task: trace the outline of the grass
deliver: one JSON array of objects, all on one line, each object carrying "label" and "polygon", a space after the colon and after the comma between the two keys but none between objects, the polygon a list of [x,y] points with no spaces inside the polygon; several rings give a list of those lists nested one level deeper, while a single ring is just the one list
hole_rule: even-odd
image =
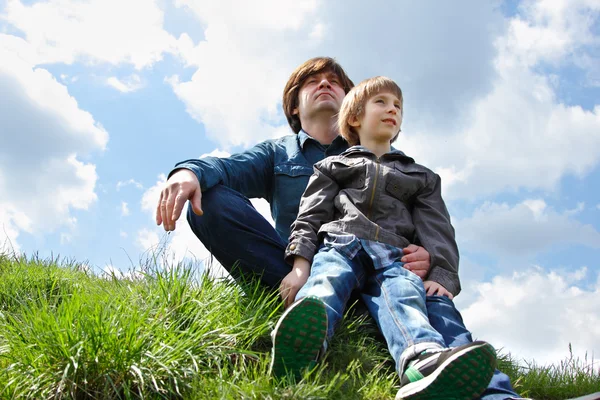
[{"label": "grass", "polygon": [[[282,310],[277,294],[266,291],[255,283],[237,284],[197,274],[192,266],[179,265],[168,270],[146,267],[137,279],[119,279],[114,276],[96,276],[83,265],[74,262],[0,255],[0,399],[173,399],[380,399],[393,398],[397,390],[398,380],[393,364],[372,323],[360,318],[347,318],[335,337],[323,363],[297,383],[287,379],[276,380],[268,375],[270,332]],[[570,358],[559,365],[545,366],[518,363],[507,353],[500,357],[499,368],[508,373],[518,393],[537,399],[561,399],[600,391],[600,374],[592,360]]]}]

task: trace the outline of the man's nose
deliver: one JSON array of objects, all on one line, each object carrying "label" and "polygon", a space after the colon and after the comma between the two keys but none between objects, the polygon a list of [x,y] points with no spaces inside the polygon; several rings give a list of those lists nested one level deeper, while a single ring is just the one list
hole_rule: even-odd
[{"label": "man's nose", "polygon": [[323,78],[320,83],[319,86],[319,88],[331,88],[331,84],[328,80],[327,78]]}]

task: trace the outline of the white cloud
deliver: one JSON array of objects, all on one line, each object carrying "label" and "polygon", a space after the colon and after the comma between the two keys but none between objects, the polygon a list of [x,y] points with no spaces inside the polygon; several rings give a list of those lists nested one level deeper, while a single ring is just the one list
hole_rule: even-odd
[{"label": "white cloud", "polygon": [[[424,121],[416,121],[414,130],[406,129],[408,133],[400,137],[396,145],[440,173],[444,182],[444,194],[447,199],[463,198],[472,200],[504,191],[516,192],[521,189],[536,189],[553,190],[564,175],[584,176],[597,166],[600,158],[600,103],[589,111],[578,105],[565,105],[557,96],[555,77],[541,72],[544,63],[553,62],[567,64],[572,63],[582,53],[594,58],[595,48],[589,44],[600,42],[600,36],[591,29],[593,21],[598,21],[597,6],[579,1],[569,2],[568,11],[563,13],[549,9],[527,13],[510,21],[506,33],[495,41],[497,55],[493,62],[496,74],[490,77],[491,89],[488,93],[464,104],[461,111],[463,118],[460,125],[447,127],[437,133]],[[563,2],[528,2],[532,9],[543,9],[551,4],[567,4]],[[411,116],[407,114],[407,121],[410,125]],[[405,102],[410,108],[410,97]],[[528,29],[519,29],[524,23]],[[555,35],[562,39],[554,40]]]},{"label": "white cloud", "polygon": [[119,234],[121,238],[125,239],[125,238],[129,237],[128,236],[127,232],[121,230]]},{"label": "white cloud", "polygon": [[106,82],[110,86],[123,93],[128,93],[136,91],[144,87],[145,85],[141,80],[140,76],[136,74],[133,74],[120,81],[117,77],[109,77]]},{"label": "white cloud", "polygon": [[229,152],[218,149],[216,149],[211,152],[202,155],[198,158],[212,157],[225,158],[230,157],[231,154]]},{"label": "white cloud", "polygon": [[303,53],[309,59],[309,51],[319,40],[319,34],[310,35],[321,28],[316,10],[319,1],[265,0],[250,3],[231,1],[199,1],[177,0],[176,5],[189,9],[203,23],[205,40],[195,46],[189,38],[180,40],[180,51],[187,64],[199,67],[189,81],[181,81],[177,75],[167,80],[179,98],[185,103],[189,114],[204,125],[208,136],[226,148],[236,145],[248,146],[264,139],[280,136],[290,131],[278,105],[282,96],[282,90],[288,76]]},{"label": "white cloud", "polygon": [[23,32],[28,42],[33,46],[38,64],[43,63],[65,63],[70,64],[76,61],[95,63],[103,62],[112,64],[129,63],[139,70],[160,60],[164,51],[173,51],[177,46],[177,40],[163,29],[164,12],[158,6],[159,1],[137,0],[129,0],[125,2],[118,0],[94,0],[83,2],[75,0],[53,0],[27,5],[18,0],[8,0],[1,18]]},{"label": "white cloud", "polygon": [[131,185],[138,189],[143,189],[143,185],[133,179],[130,179],[126,181],[119,181],[116,186],[117,191],[118,191],[123,187]]},{"label": "white cloud", "polygon": [[[572,343],[574,355],[582,357],[586,351],[596,357],[600,354],[600,311],[597,306],[597,299],[600,294],[600,279],[592,277],[584,266],[573,273],[547,272],[538,267],[515,273],[509,277],[496,276],[491,282],[480,283],[477,287],[478,296],[475,302],[462,311],[465,323],[476,338],[488,341],[497,348],[503,347],[514,356],[528,360],[535,360],[538,364],[557,363],[568,357],[568,345]],[[583,287],[587,282],[595,282],[589,288]]]},{"label": "white cloud", "polygon": [[122,201],[120,209],[121,211],[121,216],[129,216],[130,214],[130,210],[129,210],[127,202]]},{"label": "white cloud", "polygon": [[512,257],[519,255],[531,255],[543,250],[577,244],[588,246],[594,248],[600,248],[600,233],[591,225],[582,223],[572,217],[573,213],[571,209],[561,213],[550,207],[542,200],[526,200],[514,206],[503,203],[486,202],[474,211],[471,217],[463,219],[453,219],[461,249],[473,252],[486,252],[501,257],[508,255]]},{"label": "white cloud", "polygon": [[39,234],[51,231],[61,226],[73,227],[75,220],[69,215],[72,209],[86,210],[97,199],[95,188],[97,177],[95,165],[80,161],[80,157],[104,150],[108,141],[108,134],[100,124],[95,121],[91,114],[80,109],[75,99],[69,95],[66,87],[55,80],[49,72],[41,68],[33,68],[30,62],[32,49],[22,40],[8,35],[0,35],[0,91],[2,95],[0,101],[0,120],[2,143],[0,150],[0,209],[3,210],[0,221],[14,242],[21,231]]}]

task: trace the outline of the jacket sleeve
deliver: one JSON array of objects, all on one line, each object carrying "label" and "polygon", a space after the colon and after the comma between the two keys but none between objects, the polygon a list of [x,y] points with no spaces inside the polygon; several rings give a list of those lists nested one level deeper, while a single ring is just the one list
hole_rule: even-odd
[{"label": "jacket sleeve", "polygon": [[202,192],[207,190],[218,184],[222,184],[239,192],[249,198],[259,197],[268,199],[271,188],[274,171],[275,144],[271,141],[265,141],[244,152],[235,154],[227,158],[209,157],[198,159],[186,160],[176,164],[173,170],[169,173],[169,177],[178,170],[183,168],[191,170],[197,176]]},{"label": "jacket sleeve", "polygon": [[458,273],[459,257],[458,247],[455,238],[455,232],[450,220],[450,216],[441,195],[441,179],[436,173],[428,180],[427,184],[416,196],[413,211],[413,222],[417,232],[417,236],[425,249],[430,253],[431,266],[427,280],[432,280],[442,285],[455,296],[461,291]]},{"label": "jacket sleeve", "polygon": [[339,191],[338,184],[328,171],[327,165],[327,159],[326,161],[315,164],[313,173],[301,199],[299,207],[299,213],[297,218],[291,227],[291,232],[288,245],[285,252],[285,259],[287,263],[292,264],[296,255],[302,256],[311,262],[318,248],[318,233],[320,228],[323,224],[332,221],[334,210],[334,200]]}]

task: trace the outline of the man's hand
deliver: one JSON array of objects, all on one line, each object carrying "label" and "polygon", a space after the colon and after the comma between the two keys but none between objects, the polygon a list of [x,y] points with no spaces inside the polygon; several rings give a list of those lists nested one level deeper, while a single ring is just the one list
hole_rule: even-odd
[{"label": "man's hand", "polygon": [[427,296],[431,296],[436,295],[441,296],[445,296],[452,300],[453,296],[445,287],[438,283],[430,280],[424,282],[425,291]]},{"label": "man's hand", "polygon": [[187,200],[191,200],[191,204],[193,212],[198,215],[202,215],[201,202],[201,190],[199,182],[196,176],[191,170],[185,169],[180,169],[173,174],[167,181],[164,188],[161,192],[156,212],[156,221],[157,225],[163,224],[165,231],[175,231],[176,223],[180,216],[184,205]]},{"label": "man's hand", "polygon": [[282,281],[279,288],[280,295],[284,303],[285,308],[289,307],[293,303],[298,292],[307,281],[310,273],[310,262],[306,259],[296,255],[292,270]]},{"label": "man's hand", "polygon": [[423,281],[428,274],[430,267],[430,256],[428,252],[422,247],[412,244],[409,245],[409,246],[403,249],[404,256],[400,260],[404,263],[403,267],[409,270],[419,276]]}]

